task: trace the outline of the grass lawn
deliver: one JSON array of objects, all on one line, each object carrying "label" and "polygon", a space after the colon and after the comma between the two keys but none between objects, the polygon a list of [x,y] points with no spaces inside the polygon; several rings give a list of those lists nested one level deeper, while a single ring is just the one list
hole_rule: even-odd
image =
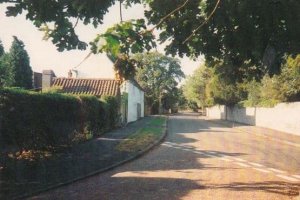
[{"label": "grass lawn", "polygon": [[146,126],[138,130],[134,133],[132,134],[123,141],[118,145],[116,147],[117,150],[122,151],[129,152],[133,152],[142,150],[157,140],[164,133],[164,129],[163,127],[166,121],[166,117],[156,117],[158,118],[153,118]]}]

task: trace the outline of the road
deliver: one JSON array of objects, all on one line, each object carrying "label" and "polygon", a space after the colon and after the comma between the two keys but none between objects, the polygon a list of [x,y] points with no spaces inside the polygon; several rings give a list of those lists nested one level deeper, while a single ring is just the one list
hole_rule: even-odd
[{"label": "road", "polygon": [[37,196],[30,199],[72,199],[135,200],[156,200],[174,200],[185,199],[189,200],[220,199],[252,199],[271,200],[298,199],[300,187],[300,147],[292,144],[299,144],[300,137],[293,137],[289,138],[271,139],[259,134],[251,134],[251,127],[246,128],[244,132],[237,128],[229,128],[215,121],[206,119],[193,113],[186,113],[169,117],[168,130],[168,136],[162,144],[140,158],[113,170]]}]

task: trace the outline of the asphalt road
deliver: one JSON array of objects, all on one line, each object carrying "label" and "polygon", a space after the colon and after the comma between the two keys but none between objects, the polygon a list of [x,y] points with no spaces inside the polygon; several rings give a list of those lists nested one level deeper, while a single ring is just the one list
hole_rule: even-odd
[{"label": "asphalt road", "polygon": [[250,199],[273,200],[298,199],[300,188],[300,145],[300,137],[277,133],[275,139],[262,133],[268,129],[260,129],[261,133],[254,133],[257,129],[242,126],[233,128],[229,128],[213,120],[209,120],[192,113],[170,116],[168,126],[168,136],[162,144],[140,158],[113,170],[37,196],[30,199],[68,199],[135,200],[154,200],[205,199]]}]

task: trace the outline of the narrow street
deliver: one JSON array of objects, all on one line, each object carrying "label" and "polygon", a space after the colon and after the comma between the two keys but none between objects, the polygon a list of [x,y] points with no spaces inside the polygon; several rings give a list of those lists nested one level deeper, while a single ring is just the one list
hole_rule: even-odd
[{"label": "narrow street", "polygon": [[157,199],[161,200],[192,199],[242,199],[281,200],[298,198],[300,187],[300,145],[300,137],[292,136],[295,140],[272,139],[259,134],[251,134],[251,127],[247,128],[247,132],[243,132],[236,128],[229,128],[213,120],[208,120],[194,113],[185,113],[169,117],[167,138],[162,144],[140,158],[113,170],[37,196],[30,199],[103,199],[108,200],[123,199],[150,200]]}]

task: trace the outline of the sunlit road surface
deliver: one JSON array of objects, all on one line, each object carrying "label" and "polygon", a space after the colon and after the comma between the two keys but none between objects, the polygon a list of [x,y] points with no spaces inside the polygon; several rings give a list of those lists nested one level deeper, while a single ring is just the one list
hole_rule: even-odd
[{"label": "sunlit road surface", "polygon": [[169,116],[168,131],[168,137],[161,145],[140,158],[113,170],[37,196],[30,199],[122,199],[150,200],[157,199],[162,200],[193,199],[198,200],[211,199],[268,200],[298,199],[300,187],[300,147],[296,144],[300,144],[300,137],[284,135],[279,134],[277,138],[267,137],[263,134],[258,133],[251,127],[241,127],[229,128],[213,120],[209,120],[192,113]]}]

